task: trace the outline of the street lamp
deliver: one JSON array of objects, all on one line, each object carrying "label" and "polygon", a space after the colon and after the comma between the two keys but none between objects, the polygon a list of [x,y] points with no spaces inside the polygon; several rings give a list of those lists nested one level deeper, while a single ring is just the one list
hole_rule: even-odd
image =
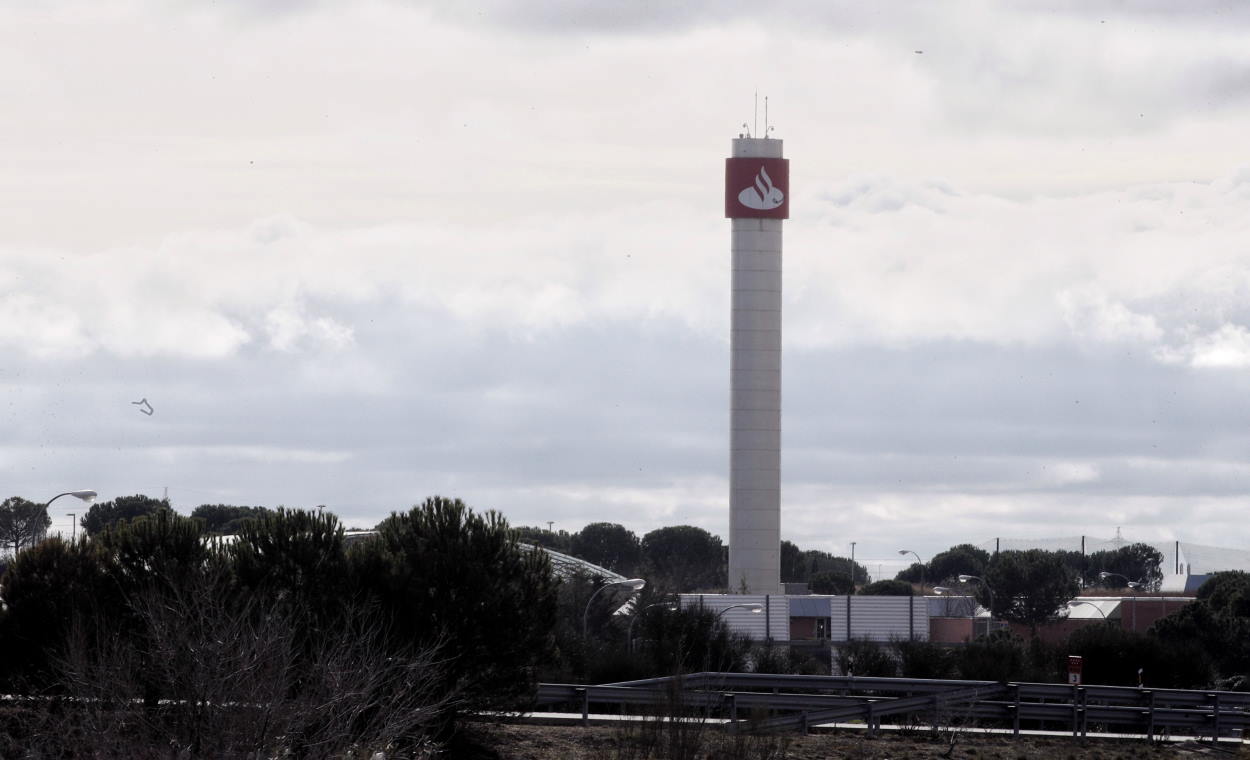
[{"label": "street lamp", "polygon": [[993,606],[996,606],[994,600],[994,594],[992,589],[984,579],[978,576],[963,574],[959,574],[958,579],[962,584],[974,580],[980,583],[986,590],[990,599],[990,618],[992,621],[994,614]]},{"label": "street lamp", "polygon": [[900,549],[898,552],[900,556],[904,556],[908,554],[915,556],[920,566],[920,584],[922,592],[925,586],[925,564],[922,558],[914,551],[904,549]]},{"label": "street lamp", "polygon": [[[50,505],[58,499],[64,496],[72,496],[90,504],[94,502],[99,493],[93,490],[85,489],[61,493],[48,500],[45,504],[45,513]],[[77,513],[69,513],[74,520],[72,524],[72,540],[76,540]]]},{"label": "street lamp", "polygon": [[[1099,576],[1100,580],[1104,580],[1112,576],[1122,578],[1125,582],[1128,588],[1136,590],[1142,586],[1141,581],[1132,581],[1122,574],[1105,571],[1100,571]],[[1132,608],[1131,617],[1131,630],[1136,633],[1136,596],[1134,595],[1131,599]],[[1121,611],[1121,620],[1123,624],[1123,614]]]},{"label": "street lamp", "polygon": [[676,605],[671,602],[657,602],[646,606],[636,612],[631,616],[631,620],[627,630],[627,636],[628,652],[633,653],[633,642],[632,631],[635,624],[645,611],[654,607],[664,607],[670,610],[676,610]]},{"label": "street lamp", "polygon": [[1105,580],[1110,577],[1118,577],[1124,580],[1128,588],[1136,589],[1141,586],[1141,582],[1128,579],[1125,575],[1117,573],[1105,571],[1100,571],[1098,575],[1100,580]]},{"label": "street lamp", "polygon": [[753,614],[761,614],[764,610],[764,605],[757,603],[742,603],[730,605],[718,611],[715,616],[715,620],[720,620],[723,615],[731,609],[742,608]]},{"label": "street lamp", "polygon": [[584,640],[587,639],[588,623],[588,615],[591,604],[596,596],[607,588],[615,586],[624,586],[631,589],[631,593],[642,589],[646,584],[645,580],[636,578],[618,581],[605,584],[598,589],[592,594],[585,607],[583,615],[583,622],[582,631]]},{"label": "street lamp", "polygon": [[1105,622],[1110,622],[1104,612],[1095,603],[1079,600],[1072,600],[1067,603],[1067,605],[1070,609],[1080,605],[1085,605],[1093,607],[1098,612]]},{"label": "street lamp", "polygon": [[92,490],[78,490],[76,491],[64,492],[53,497],[45,503],[45,508],[49,507],[56,500],[64,496],[72,496],[80,499],[89,504],[94,502],[98,495],[96,491]]}]

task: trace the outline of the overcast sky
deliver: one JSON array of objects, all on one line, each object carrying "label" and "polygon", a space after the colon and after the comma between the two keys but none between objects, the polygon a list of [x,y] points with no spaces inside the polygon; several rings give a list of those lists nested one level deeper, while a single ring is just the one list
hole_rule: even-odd
[{"label": "overcast sky", "polygon": [[[203,502],[328,508],[359,527],[437,493],[503,512],[511,522],[576,530],[591,521],[618,521],[638,533],[684,522],[727,536],[729,222],[722,218],[723,160],[760,92],[791,163],[793,206],[785,229],[782,536],[797,543],[888,565],[903,547],[927,556],[959,542],[1079,534],[1245,546],[1250,540],[1250,180],[1250,13],[1243,4],[1206,2],[867,3],[643,2],[184,2],[146,0],[0,3],[0,492],[40,501],[68,488],[97,488],[102,498],[164,491],[184,514]],[[81,503],[53,505],[57,528]]]}]

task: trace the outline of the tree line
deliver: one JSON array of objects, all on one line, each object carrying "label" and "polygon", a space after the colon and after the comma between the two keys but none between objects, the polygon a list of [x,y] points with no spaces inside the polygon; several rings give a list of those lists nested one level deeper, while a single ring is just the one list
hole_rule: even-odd
[{"label": "tree line", "polygon": [[[574,534],[511,527],[497,512],[476,513],[458,500],[435,497],[380,522],[375,538],[349,544],[336,517],[328,512],[207,505],[196,519],[177,515],[165,501],[136,496],[102,503],[80,540],[49,539],[22,547],[0,581],[1,689],[43,700],[0,711],[0,755],[20,754],[22,746],[42,746],[66,756],[116,745],[119,757],[139,746],[185,748],[185,756],[318,755],[367,746],[422,748],[455,740],[458,717],[467,711],[524,709],[538,680],[608,682],[702,670],[827,673],[831,664],[801,647],[779,648],[736,635],[711,611],[678,608],[676,593],[704,581],[710,557],[724,554],[719,539],[691,526],[661,529],[636,540],[622,527],[598,523]],[[1090,682],[1132,683],[1139,668],[1152,686],[1245,688],[1250,666],[1250,574],[1225,572],[1208,581],[1195,601],[1140,635],[1108,625],[1085,626],[1060,648],[998,632],[956,648],[925,642],[837,642],[834,655],[843,670],[862,674],[1062,681],[1062,655],[1082,653]],[[926,568],[935,578],[977,573],[1001,591],[1007,579],[1042,571],[1062,577],[1067,565],[1052,553],[980,555],[955,546],[951,553],[982,564],[935,560]],[[845,559],[783,545],[783,573],[816,586],[825,573],[852,585],[868,580],[863,568]],[[526,550],[523,543],[551,546],[626,575],[645,575],[651,582],[637,595],[589,574],[557,578],[545,553]],[[1007,591],[1008,602],[984,600],[1006,617],[1025,594]],[[663,547],[676,558],[666,565],[649,560],[645,547]],[[1053,614],[1061,603],[1024,606]],[[913,583],[884,581],[914,593]],[[1076,592],[1063,585],[1055,600]]]},{"label": "tree line", "polygon": [[[517,534],[523,541],[575,557],[628,577],[641,576],[652,584],[676,593],[726,592],[728,548],[719,537],[702,528],[686,525],[662,527],[640,537],[620,524],[596,521],[573,533],[528,526],[517,527]],[[782,540],[780,547],[781,581],[789,583],[806,583],[813,593],[842,594],[869,583],[867,570],[860,563],[819,550],[802,550],[790,541]]]},{"label": "tree line", "polygon": [[[51,524],[46,505],[13,495],[0,503],[0,547],[15,553],[44,539]],[[167,499],[158,499],[142,494],[118,497],[110,501],[93,504],[78,522],[87,536],[93,535],[116,523],[154,515],[159,512],[174,512]],[[258,506],[241,506],[217,504],[204,504],[195,508],[189,517],[200,521],[204,532],[213,535],[232,535],[239,532],[245,520],[259,518],[274,514],[276,510]]]},{"label": "tree line", "polygon": [[969,544],[960,544],[936,555],[927,563],[915,563],[897,574],[896,580],[910,588],[913,584],[971,595],[996,618],[1026,625],[1035,631],[1038,626],[1053,621],[1062,615],[1068,602],[1078,596],[1082,589],[1132,590],[1143,593],[1157,591],[1162,581],[1162,555],[1148,544],[1136,543],[1114,550],[1100,551],[1087,555],[1071,551],[1013,550],[991,553]]},{"label": "tree line", "polygon": [[[0,710],[0,756],[38,745],[58,755],[131,756],[174,746],[189,757],[346,755],[363,746],[411,750],[457,742],[458,717],[468,712],[525,709],[537,680],[566,681],[711,670],[775,670],[798,667],[787,655],[734,634],[710,611],[678,608],[675,592],[723,582],[721,540],[689,525],[659,530],[637,541],[638,553],[611,556],[601,526],[579,531],[577,549],[590,561],[632,574],[644,566],[651,582],[636,596],[593,575],[555,576],[547,554],[525,549],[523,543],[543,544],[528,529],[513,530],[497,512],[478,514],[457,500],[436,497],[380,522],[375,538],[349,543],[335,515],[325,512],[205,504],[184,518],[163,500],[136,494],[97,504],[84,516],[79,539],[52,538],[22,546],[0,580],[1,690],[35,698],[27,708]],[[800,554],[809,573],[829,570],[825,557]]]},{"label": "tree line", "polygon": [[458,717],[466,711],[515,709],[532,697],[536,673],[556,656],[554,632],[558,590],[546,553],[522,550],[501,514],[474,512],[458,500],[436,497],[381,521],[376,537],[349,545],[334,514],[285,509],[267,510],[239,523],[231,541],[209,533],[206,520],[180,516],[159,500],[124,499],[100,505],[101,524],[86,518],[87,535],[73,541],[54,537],[24,548],[13,558],[0,582],[1,689],[35,698],[24,707],[0,711],[0,756],[16,756],[35,745],[50,756],[145,756],[143,748],[195,757],[350,756],[363,745],[414,754],[454,736]]},{"label": "tree line", "polygon": [[[702,528],[688,525],[667,526],[649,532],[640,537],[620,524],[596,521],[573,533],[525,526],[513,529],[521,541],[573,556],[627,577],[643,576],[653,585],[678,593],[725,592],[728,548],[721,538]],[[839,594],[861,589],[869,583],[865,566],[820,550],[802,550],[790,541],[781,541],[781,573],[783,582],[806,583],[813,593]],[[79,521],[86,536],[97,535],[112,525],[174,511],[168,501],[136,493],[92,505]],[[43,507],[16,496],[0,504],[0,539],[16,550],[43,538],[50,522]],[[261,506],[203,504],[191,510],[189,517],[199,522],[204,535],[236,535],[247,521],[271,517],[277,510]],[[889,584],[874,586],[870,592],[891,592]]]},{"label": "tree line", "polygon": [[[1046,558],[1056,571],[1073,580],[1082,588],[1125,589],[1131,583],[1141,591],[1157,591],[1162,581],[1162,555],[1157,549],[1145,543],[1134,543],[1112,550],[1102,550],[1088,554],[1077,551],[1018,550],[999,552],[993,555],[1013,558],[1014,562],[1033,562]],[[931,586],[956,584],[960,574],[980,576],[991,570],[991,553],[965,542],[935,555],[928,563],[914,563],[896,575],[896,579],[912,583],[924,582]]]},{"label": "tree line", "polygon": [[[627,577],[643,576],[652,585],[675,593],[725,592],[728,548],[721,538],[702,528],[688,525],[667,526],[649,532],[640,537],[620,524],[596,521],[573,533],[523,525],[512,529],[520,541],[573,556]],[[781,541],[782,581],[808,584],[814,593],[841,593],[868,584],[868,572],[861,564],[818,550],[802,550],[789,541]],[[168,501],[136,493],[92,505],[80,521],[86,536],[93,536],[118,523],[173,511]],[[193,509],[188,517],[199,522],[205,535],[235,535],[247,521],[274,515],[274,508],[205,503]],[[0,540],[3,536],[3,512],[0,508]]]},{"label": "tree line", "polygon": [[1198,591],[1195,600],[1154,623],[1146,633],[1135,633],[1107,623],[1090,623],[1074,631],[1062,642],[1049,644],[1036,637],[1024,638],[999,630],[957,647],[928,642],[898,642],[886,645],[863,641],[839,645],[838,658],[844,673],[849,668],[858,675],[899,676],[918,678],[963,678],[976,680],[1062,682],[1066,675],[1066,656],[1082,655],[1084,666],[1083,679],[1088,683],[1148,687],[1250,691],[1250,572],[1228,571],[1213,574]]},{"label": "tree line", "polygon": [[[1156,591],[1161,581],[1161,554],[1148,544],[1135,544],[1087,555],[1072,551],[1006,551],[993,554],[970,544],[959,544],[939,553],[926,563],[914,563],[893,578],[871,583],[863,565],[820,550],[802,549],[788,540],[780,544],[781,581],[805,584],[813,594],[855,593],[905,595],[944,586],[973,595],[998,618],[1036,626],[1053,619],[1080,588],[1124,589],[1130,581],[1140,591]],[[643,576],[654,586],[678,593],[726,592],[727,547],[717,535],[699,527],[684,525],[663,527],[639,536],[618,523],[594,522],[573,533],[528,526],[514,528],[519,540],[576,557],[628,577]],[[93,505],[80,521],[87,535],[94,535],[117,522],[173,510],[167,501],[139,494]],[[14,496],[0,505],[0,540],[17,549],[40,538],[50,521],[39,506]],[[273,514],[274,510],[259,506],[201,504],[190,513],[208,535],[238,534],[244,522]],[[980,582],[960,583],[959,575],[980,577]]]}]

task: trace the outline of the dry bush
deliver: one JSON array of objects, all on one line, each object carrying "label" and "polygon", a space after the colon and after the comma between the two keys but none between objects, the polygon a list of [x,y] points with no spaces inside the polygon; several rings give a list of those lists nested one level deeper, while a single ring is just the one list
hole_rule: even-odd
[{"label": "dry bush", "polygon": [[171,758],[366,757],[385,748],[388,757],[423,757],[434,753],[432,734],[453,697],[439,692],[446,666],[434,650],[397,653],[388,649],[385,625],[372,610],[345,615],[340,626],[307,637],[301,612],[268,597],[230,598],[228,575],[207,571],[177,586],[151,584],[130,595],[124,612],[127,624],[119,627],[116,614],[87,613],[76,616],[67,644],[56,660],[57,682],[45,685],[44,696],[6,713],[8,746],[0,747],[4,757],[51,758]]},{"label": "dry bush", "polygon": [[641,708],[638,719],[621,721],[616,730],[617,748],[614,760],[647,760],[662,758],[666,760],[693,760],[704,756],[707,730],[707,711],[692,708],[686,704],[683,678],[679,676],[664,684],[663,698],[654,704]]},{"label": "dry bush", "polygon": [[[793,739],[784,736],[731,733],[711,719],[716,707],[697,707],[689,704],[680,677],[667,683],[663,701],[643,711],[637,720],[621,722],[615,729],[616,746],[613,760],[701,760],[708,757],[723,760],[779,760],[785,756]],[[719,695],[721,690],[705,689],[697,692],[706,695]]]}]

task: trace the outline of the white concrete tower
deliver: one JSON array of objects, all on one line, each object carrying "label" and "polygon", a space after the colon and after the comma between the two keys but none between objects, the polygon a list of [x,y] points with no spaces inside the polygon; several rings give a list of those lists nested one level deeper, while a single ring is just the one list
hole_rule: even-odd
[{"label": "white concrete tower", "polygon": [[783,593],[780,577],[780,506],[782,226],[789,213],[788,161],[783,158],[781,139],[740,137],[732,142],[732,157],[726,161],[726,216],[732,220],[732,271],[729,571],[728,584],[730,593]]}]

